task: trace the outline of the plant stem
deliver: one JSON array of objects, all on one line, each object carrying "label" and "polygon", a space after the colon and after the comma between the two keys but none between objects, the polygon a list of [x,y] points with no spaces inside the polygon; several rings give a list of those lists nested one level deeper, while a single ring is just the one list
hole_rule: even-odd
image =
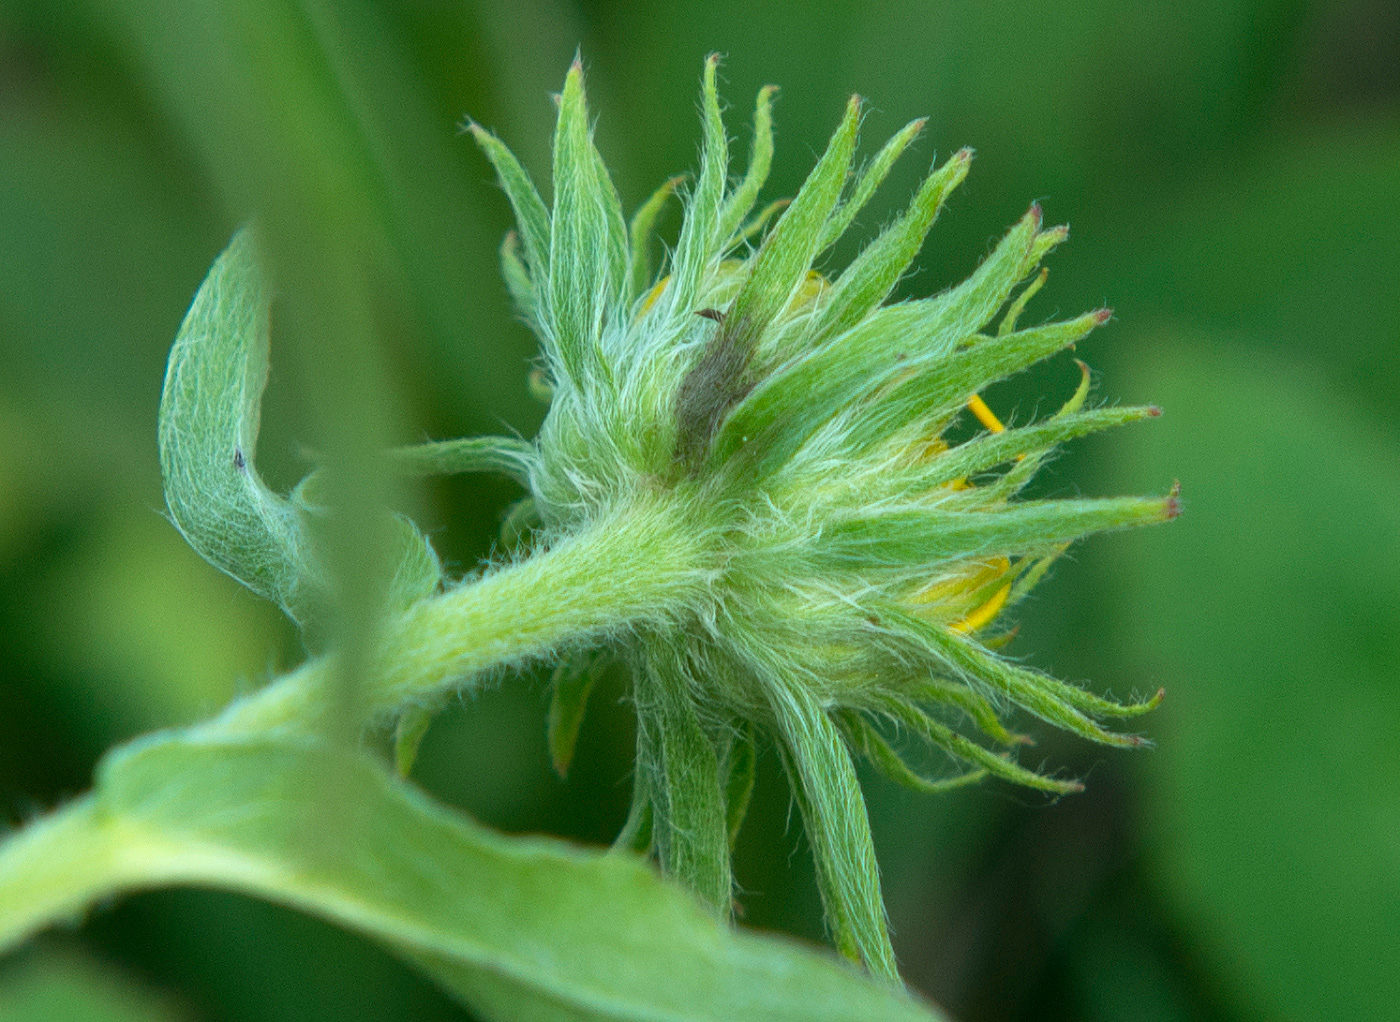
[{"label": "plant stem", "polygon": [[[377,656],[357,711],[365,721],[383,717],[410,705],[432,703],[473,675],[524,661],[567,645],[598,640],[602,635],[645,622],[659,623],[682,608],[696,604],[696,590],[705,588],[711,574],[695,531],[671,507],[653,502],[638,502],[599,519],[541,552],[420,602],[381,625]],[[209,726],[225,732],[242,732],[287,726],[314,726],[329,706],[333,662],[324,658],[312,661],[231,708]]]}]

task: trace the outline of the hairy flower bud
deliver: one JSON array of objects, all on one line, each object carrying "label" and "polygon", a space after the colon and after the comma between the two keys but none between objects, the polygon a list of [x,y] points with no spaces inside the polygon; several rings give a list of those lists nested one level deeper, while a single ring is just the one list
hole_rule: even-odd
[{"label": "hairy flower bud", "polygon": [[[1053,417],[1007,429],[976,395],[986,386],[1071,346],[1109,318],[1106,310],[1023,329],[1016,320],[1045,277],[1039,262],[1068,235],[1032,206],[968,280],[931,298],[888,302],[948,196],[965,177],[973,154],[963,149],[929,172],[906,209],[839,273],[814,271],[922,127],[915,121],[853,174],[862,101],[853,96],[826,150],[791,203],[753,211],[772,156],[770,88],[759,93],[749,170],[732,186],[712,56],[704,66],[702,166],[689,186],[668,180],[629,223],[591,137],[581,65],[571,67],[559,100],[550,207],[504,144],[475,124],[469,127],[496,168],[519,224],[501,249],[506,279],[522,316],[541,338],[549,413],[531,450],[519,455],[541,525],[533,541],[541,549],[606,522],[649,543],[668,529],[698,552],[683,610],[605,642],[632,667],[639,741],[634,812],[623,840],[646,849],[724,914],[730,910],[729,848],[751,786],[755,735],[771,739],[787,767],[815,854],[830,927],[838,947],[878,973],[895,978],[869,832],[851,753],[915,788],[935,789],[992,775],[1057,794],[1080,786],[1018,766],[1003,713],[1015,707],[1100,743],[1133,747],[1143,740],[1105,728],[1101,720],[1142,714],[1159,700],[1120,705],[1001,658],[995,622],[1029,592],[1068,543],[1089,533],[1166,520],[1177,514],[1176,497],[1025,501],[1018,496],[1055,443],[1158,413],[1152,408],[1083,408],[1089,379]],[[566,765],[588,687],[572,667],[561,672],[551,719],[557,762]],[[947,753],[952,771],[926,779],[905,763],[888,736],[909,731]],[[685,206],[681,230],[659,273],[650,272],[651,229],[661,206],[677,193]],[[945,440],[949,427],[969,412],[986,428],[961,444]]]}]

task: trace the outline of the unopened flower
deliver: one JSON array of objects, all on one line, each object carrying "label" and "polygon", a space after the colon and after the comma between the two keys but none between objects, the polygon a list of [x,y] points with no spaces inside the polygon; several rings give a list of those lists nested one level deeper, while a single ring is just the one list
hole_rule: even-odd
[{"label": "unopened flower", "polygon": [[[1015,707],[1100,743],[1132,747],[1142,740],[1104,727],[1103,719],[1137,716],[1158,702],[1116,703],[1000,657],[997,621],[1029,592],[1068,543],[1089,533],[1166,520],[1177,512],[1176,497],[1023,501],[1019,495],[1055,443],[1156,414],[1155,408],[1084,408],[1089,377],[1054,416],[1006,429],[977,395],[985,387],[1072,345],[1109,318],[1107,309],[1024,329],[1017,319],[1045,278],[1040,261],[1068,235],[1032,206],[968,280],[929,299],[889,302],[947,197],[967,173],[972,153],[964,149],[928,173],[908,207],[842,271],[816,270],[923,125],[913,122],[852,174],[862,103],[853,97],[828,147],[791,203],[754,210],[772,158],[770,88],[759,92],[748,172],[732,184],[712,58],[704,65],[702,166],[689,185],[669,180],[628,222],[592,138],[580,65],[570,69],[559,103],[550,207],[503,143],[475,124],[469,127],[498,172],[519,224],[501,249],[506,279],[521,315],[540,337],[549,412],[534,444],[522,454],[542,549],[603,523],[641,544],[684,544],[693,552],[684,601],[661,620],[603,636],[597,645],[630,664],[639,729],[634,810],[623,840],[656,851],[662,865],[725,914],[731,903],[729,848],[749,794],[756,736],[772,741],[787,767],[814,851],[830,927],[838,946],[879,974],[895,976],[854,752],[903,783],[932,790],[990,775],[1057,794],[1080,786],[1018,765],[1004,714]],[[559,673],[551,726],[564,738],[556,754],[564,766],[588,687],[583,649]],[[951,772],[929,779],[908,766],[889,738],[911,733],[948,754]],[[684,222],[659,271],[651,269],[652,223],[672,195],[683,201]],[[955,445],[944,437],[969,408],[985,429]]]}]

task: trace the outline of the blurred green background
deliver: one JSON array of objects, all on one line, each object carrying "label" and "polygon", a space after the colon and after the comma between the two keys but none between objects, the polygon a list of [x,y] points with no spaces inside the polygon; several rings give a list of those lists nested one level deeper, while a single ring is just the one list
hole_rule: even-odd
[{"label": "blurred green background", "polygon": [[[1112,304],[1117,318],[1077,352],[1095,367],[1100,400],[1161,403],[1164,418],[1066,451],[1040,485],[1047,494],[1163,491],[1179,477],[1187,511],[1172,527],[1090,541],[1065,560],[1028,608],[1013,652],[1036,665],[1122,695],[1167,687],[1168,702],[1144,724],[1156,750],[1112,753],[1040,730],[1036,755],[1087,778],[1088,791],[1055,804],[993,783],[933,800],[867,780],[896,944],[908,980],[963,1020],[1386,1020],[1400,1017],[1400,143],[1400,7],[1394,0],[987,3],[725,0],[690,5],[552,0],[2,0],[0,31],[0,821],[11,826],[83,790],[103,748],[143,731],[200,718],[299,656],[279,615],[196,558],[162,516],[154,422],[166,352],[195,287],[236,226],[256,214],[266,226],[287,298],[278,314],[261,467],[284,487],[306,470],[304,451],[512,429],[530,435],[542,415],[525,390],[533,340],[510,315],[494,262],[508,207],[458,124],[467,113],[500,133],[540,178],[546,177],[553,91],[581,45],[602,149],[629,207],[695,160],[701,58],[718,49],[740,154],[756,88],[781,84],[773,197],[793,193],[853,90],[869,98],[866,150],[913,116],[930,115],[929,130],[862,224],[867,236],[907,197],[928,159],[970,143],[980,154],[905,286],[927,294],[965,276],[1032,198],[1075,229],[1029,319]],[[293,913],[230,895],[169,891],[124,900],[0,963],[0,1020],[428,1020],[466,1017],[426,982],[371,945]],[[632,736],[620,678],[596,698],[568,781],[548,771],[541,679],[525,676],[453,707],[429,732],[417,778],[441,797],[504,829],[607,842],[625,815]],[[785,784],[770,754],[736,858],[749,924],[820,939],[818,899]],[[474,476],[401,495],[458,573],[490,552],[512,485]],[[994,408],[1024,418],[1069,394],[1077,371],[1063,358],[988,394]]]}]

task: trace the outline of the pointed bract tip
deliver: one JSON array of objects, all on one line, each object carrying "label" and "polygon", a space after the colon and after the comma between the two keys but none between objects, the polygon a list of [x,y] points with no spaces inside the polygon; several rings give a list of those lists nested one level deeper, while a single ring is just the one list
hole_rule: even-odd
[{"label": "pointed bract tip", "polygon": [[1179,495],[1179,485],[1175,485],[1171,493],[1163,502],[1163,513],[1165,520],[1170,520],[1174,519],[1180,515],[1182,508],[1181,501]]},{"label": "pointed bract tip", "polygon": [[1033,223],[1037,233],[1043,221],[1043,213],[1039,201],[1032,203],[1026,216]]},{"label": "pointed bract tip", "polygon": [[722,55],[717,51],[712,51],[706,56],[705,61],[709,67],[715,67],[722,61]]},{"label": "pointed bract tip", "polygon": [[563,94],[576,90],[582,93],[584,86],[584,70],[580,59],[576,57],[567,74],[563,89],[560,95],[561,99]]},{"label": "pointed bract tip", "polygon": [[952,159],[961,163],[967,163],[975,156],[975,149],[972,147],[963,147],[955,153]]},{"label": "pointed bract tip", "polygon": [[1159,406],[1151,405],[1146,407],[1146,415],[1149,417],[1160,417],[1162,413],[1162,409]]},{"label": "pointed bract tip", "polygon": [[1169,492],[1169,497],[1179,497],[1181,490],[1181,484],[1179,480],[1174,480],[1171,488]]},{"label": "pointed bract tip", "polygon": [[1065,224],[1061,224],[1041,232],[1042,237],[1052,240],[1054,244],[1061,244],[1069,239],[1070,233],[1069,225]]},{"label": "pointed bract tip", "polygon": [[1160,686],[1151,701],[1154,708],[1162,703],[1165,697],[1165,688]]},{"label": "pointed bract tip", "polygon": [[1095,326],[1101,326],[1108,322],[1113,317],[1113,310],[1110,308],[1104,308],[1094,312]]}]

